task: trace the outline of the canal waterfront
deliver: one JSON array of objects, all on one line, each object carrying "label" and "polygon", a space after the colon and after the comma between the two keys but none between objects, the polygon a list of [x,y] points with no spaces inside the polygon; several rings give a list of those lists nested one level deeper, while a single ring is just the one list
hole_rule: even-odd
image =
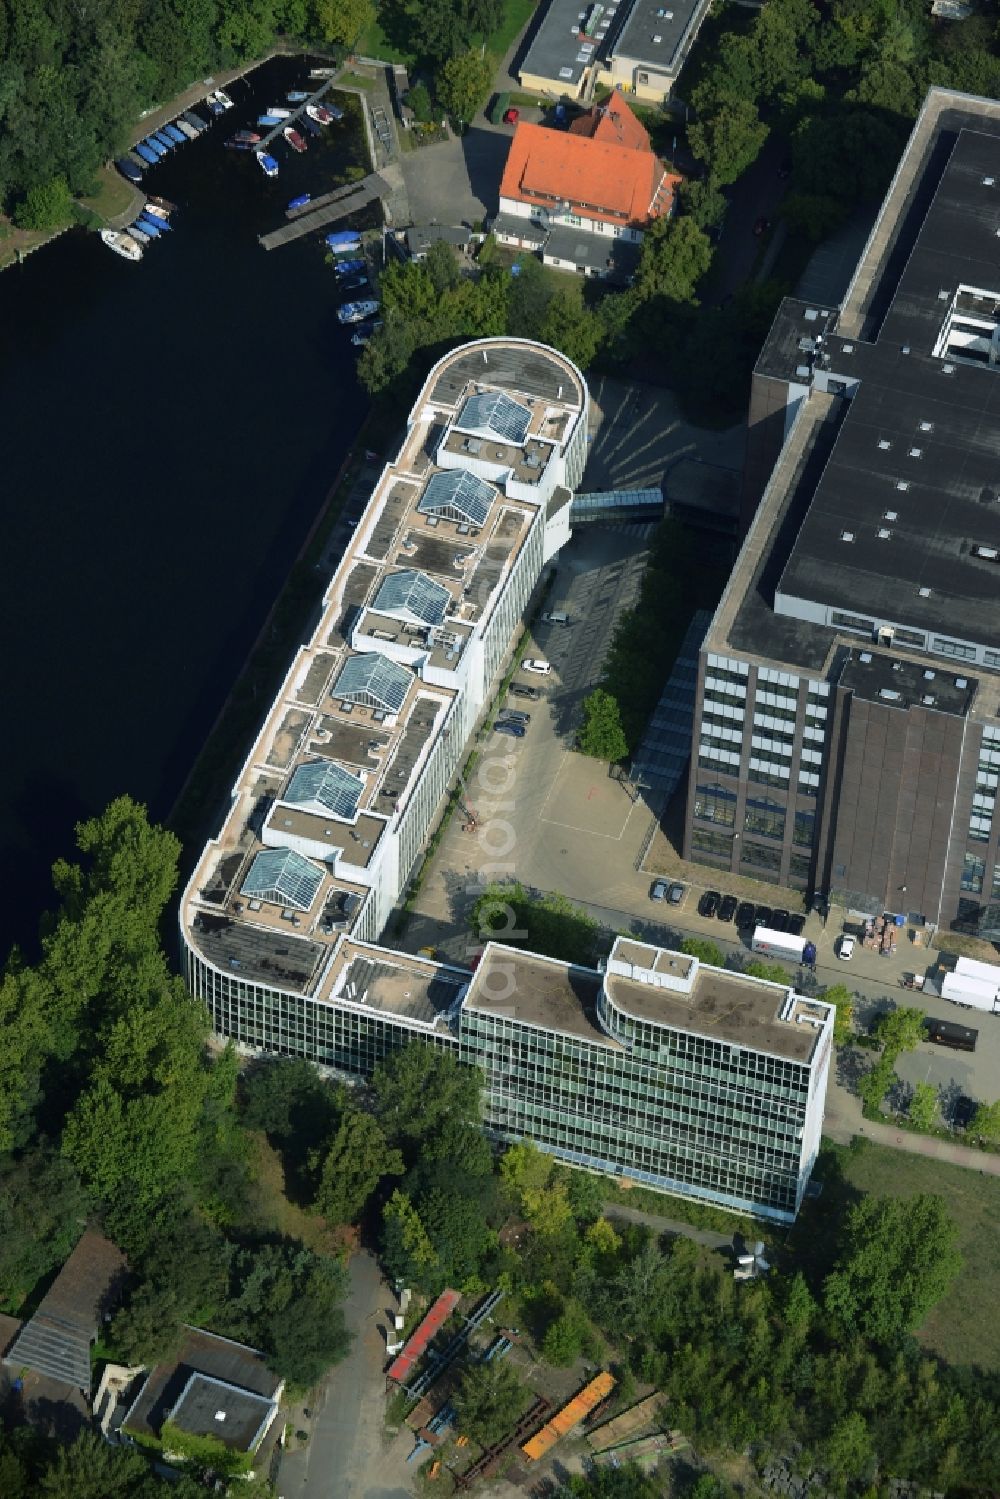
[{"label": "canal waterfront", "polygon": [[229,88],[237,107],[145,176],[144,189],[177,203],[173,232],[148,246],[139,265],[115,257],[95,234],[76,229],[0,276],[0,373],[2,686],[5,726],[0,745],[0,959],[14,940],[32,949],[39,915],[49,901],[51,861],[73,849],[73,824],[124,791],[147,803],[155,818],[165,817],[276,596],[367,409],[348,335],[336,322],[337,292],[316,234],[266,254],[256,236],[283,223],[283,208],[297,193],[329,191],[351,165],[368,170],[358,101],[333,93],[349,115],[297,158],[281,139],[272,148],[282,172],[269,182],[250,153],[228,151],[222,141],[307,78],[306,63],[280,57]]}]

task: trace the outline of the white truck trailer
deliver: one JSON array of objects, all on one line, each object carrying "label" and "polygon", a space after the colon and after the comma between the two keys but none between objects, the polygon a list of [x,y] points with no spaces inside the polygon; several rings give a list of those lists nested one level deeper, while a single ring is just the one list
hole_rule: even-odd
[{"label": "white truck trailer", "polygon": [[1000,967],[964,957],[959,957],[953,971],[946,974],[942,980],[941,991],[942,996],[961,1006],[989,1013],[1000,1013]]},{"label": "white truck trailer", "polygon": [[786,933],[777,932],[763,926],[756,926],[750,946],[753,952],[763,955],[775,957],[796,963],[809,965],[815,962],[816,954],[815,944],[803,938]]}]

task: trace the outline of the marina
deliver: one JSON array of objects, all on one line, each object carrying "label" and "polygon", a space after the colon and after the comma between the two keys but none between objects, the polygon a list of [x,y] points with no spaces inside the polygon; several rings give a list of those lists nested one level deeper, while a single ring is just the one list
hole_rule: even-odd
[{"label": "marina", "polygon": [[389,186],[379,174],[373,172],[357,183],[348,184],[312,201],[305,210],[285,210],[290,222],[281,228],[259,236],[259,244],[268,251],[288,243],[349,215],[377,200],[389,196]]}]

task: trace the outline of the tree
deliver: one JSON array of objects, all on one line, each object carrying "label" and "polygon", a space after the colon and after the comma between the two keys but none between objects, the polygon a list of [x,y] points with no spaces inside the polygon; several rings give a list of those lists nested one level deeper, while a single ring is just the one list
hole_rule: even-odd
[{"label": "tree", "polygon": [[509,1147],[501,1158],[500,1165],[501,1178],[516,1196],[518,1201],[522,1205],[527,1194],[540,1192],[548,1185],[554,1169],[554,1163],[552,1157],[541,1151],[533,1141],[523,1140]]},{"label": "tree", "polygon": [[872,1464],[873,1450],[870,1432],[863,1416],[857,1411],[851,1411],[835,1424],[822,1449],[822,1461],[836,1479],[849,1482],[856,1482],[865,1476]]},{"label": "tree", "polygon": [[443,107],[461,123],[470,123],[489,95],[496,66],[494,58],[480,54],[475,48],[447,58],[436,79],[436,93]]},{"label": "tree", "polygon": [[940,1197],[921,1193],[909,1199],[865,1197],[851,1209],[846,1220],[843,1243],[833,1272],[827,1277],[824,1287],[825,1310],[851,1335],[860,1335],[881,1343],[892,1343],[903,1333],[915,1329],[944,1294],[961,1268],[962,1260],[955,1244],[957,1231]]},{"label": "tree", "polygon": [[386,1177],[402,1175],[404,1168],[402,1153],[389,1147],[382,1129],[371,1115],[352,1108],[345,1113],[323,1161],[315,1207],[330,1223],[355,1223],[379,1183]]},{"label": "tree", "polygon": [[495,1358],[488,1362],[471,1365],[464,1374],[454,1399],[460,1432],[470,1436],[483,1447],[490,1447],[507,1435],[516,1423],[527,1403],[527,1390],[515,1367],[506,1360]]},{"label": "tree", "polygon": [[859,1085],[859,1093],[863,1103],[872,1110],[880,1110],[883,1101],[895,1078],[893,1062],[891,1058],[884,1055],[863,1077]]},{"label": "tree", "polygon": [[316,28],[324,41],[340,43],[349,47],[354,45],[374,19],[375,7],[373,0],[312,0]]},{"label": "tree", "polygon": [[781,205],[780,214],[791,229],[808,239],[817,242],[828,237],[842,222],[848,209],[843,201],[828,194],[814,193],[795,193],[787,195]]},{"label": "tree", "polygon": [[[586,1476],[572,1474],[554,1493],[553,1499],[659,1499],[663,1491],[659,1482],[654,1476],[646,1475],[636,1463],[628,1462],[616,1468],[608,1466],[594,1469]],[[730,1499],[723,1486],[717,1491],[697,1493],[698,1485],[704,1481],[700,1478],[688,1493],[688,1499]]]},{"label": "tree", "polygon": [[894,1061],[900,1053],[912,1050],[925,1038],[924,1026],[925,1012],[915,1008],[899,1007],[880,1016],[875,1028],[875,1035],[886,1053]]},{"label": "tree", "polygon": [[406,1284],[421,1283],[437,1268],[438,1256],[425,1227],[411,1201],[404,1193],[397,1189],[385,1207],[383,1215],[383,1255],[389,1274]]},{"label": "tree", "polygon": [[773,983],[788,985],[789,981],[789,972],[779,963],[767,963],[757,960],[752,960],[745,965],[744,971],[747,975]]},{"label": "tree", "polygon": [[558,1367],[566,1367],[572,1364],[579,1358],[585,1343],[590,1336],[590,1325],[584,1312],[574,1301],[566,1302],[561,1312],[548,1328],[542,1341],[541,1350],[543,1358],[549,1363]]},{"label": "tree", "polygon": [[29,188],[24,199],[17,207],[14,217],[18,227],[31,230],[44,230],[57,227],[67,222],[70,216],[72,207],[72,197],[64,176],[59,176]]},{"label": "tree", "polygon": [[987,1141],[995,1141],[1000,1140],[1000,1100],[991,1104],[979,1104],[973,1116],[969,1128],[971,1134]]},{"label": "tree", "polygon": [[679,192],[681,212],[692,219],[702,229],[706,231],[720,224],[724,218],[729,207],[728,200],[715,184],[709,179],[693,179],[682,183]]},{"label": "tree", "polygon": [[721,969],[724,965],[724,957],[722,951],[717,944],[708,939],[698,938],[686,938],[681,945],[681,951],[686,954],[699,959],[701,963]]},{"label": "tree", "polygon": [[519,337],[536,338],[545,318],[546,312],[554,294],[553,278],[537,257],[523,253],[512,266],[508,302],[508,332]]},{"label": "tree", "polygon": [[428,123],[434,119],[434,108],[430,93],[425,84],[417,81],[409,90],[406,97],[406,103],[413,112],[415,120],[419,123]]},{"label": "tree", "polygon": [[[603,336],[603,327],[599,316],[584,303],[578,287],[563,286],[557,289],[549,301],[539,334],[542,341],[558,349],[582,369],[589,367],[597,352]],[[626,751],[622,742],[622,750],[615,758],[620,758]]]},{"label": "tree", "polygon": [[345,1103],[344,1093],[323,1080],[311,1064],[303,1059],[282,1058],[257,1061],[242,1077],[242,1121],[247,1128],[263,1130],[273,1143],[294,1148],[303,1158],[328,1138]]},{"label": "tree", "polygon": [[616,763],[626,756],[628,748],[622,726],[619,706],[616,697],[599,686],[585,698],[582,706],[584,718],[578,737],[578,746],[583,754],[611,763]]},{"label": "tree", "polygon": [[438,1051],[419,1043],[412,1043],[389,1057],[376,1068],[372,1080],[377,1116],[390,1144],[401,1144],[418,1155],[423,1142],[431,1139],[450,1121],[470,1129],[478,1128],[481,1115],[482,1074],[478,1070],[459,1063],[450,1052]]},{"label": "tree", "polygon": [[57,1446],[51,1461],[40,1478],[34,1492],[42,1499],[132,1499],[145,1490],[148,1478],[148,1466],[143,1456],[126,1448],[109,1445],[97,1432],[80,1433],[72,1446]]},{"label": "tree", "polygon": [[80,1236],[81,1227],[90,1207],[90,1200],[71,1164],[45,1144],[39,1144],[19,1158],[7,1157],[0,1165],[0,1304],[15,1312],[36,1285],[65,1260]]},{"label": "tree", "polygon": [[718,187],[734,182],[757,157],[768,135],[768,127],[761,121],[754,103],[748,100],[735,100],[721,105],[714,115],[691,124],[688,128],[688,141],[693,154],[707,165],[710,180]]},{"label": "tree", "polygon": [[425,260],[426,269],[435,291],[439,297],[456,286],[461,279],[461,275],[452,246],[443,240],[437,240],[430,247]]},{"label": "tree", "polygon": [[825,1002],[834,1006],[835,1010],[833,1039],[836,1044],[843,1045],[850,1040],[852,1033],[853,1005],[853,995],[844,984],[835,984],[826,988],[820,996]]},{"label": "tree", "polygon": [[927,1082],[919,1082],[915,1085],[906,1116],[914,1129],[927,1131],[933,1129],[938,1119],[939,1097],[937,1087]]},{"label": "tree", "polygon": [[655,296],[664,297],[673,302],[693,301],[696,285],[711,265],[712,251],[709,239],[691,217],[658,219],[644,237],[634,285],[639,301],[645,301]]}]

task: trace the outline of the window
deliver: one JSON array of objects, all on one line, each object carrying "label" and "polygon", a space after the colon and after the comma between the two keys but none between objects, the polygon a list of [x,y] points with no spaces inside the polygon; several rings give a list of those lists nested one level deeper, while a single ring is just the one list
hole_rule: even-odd
[{"label": "window", "polygon": [[694,805],[694,816],[727,827],[734,827],[735,817],[736,792],[718,783],[697,784]]},{"label": "window", "polygon": [[812,861],[810,855],[793,852],[790,856],[789,871],[789,878],[791,882],[800,883],[803,887],[809,884]]},{"label": "window", "polygon": [[985,863],[983,859],[976,855],[966,852],[964,856],[962,874],[960,883],[961,889],[977,894],[982,892],[985,870]]},{"label": "window", "polygon": [[800,809],[794,812],[793,835],[793,843],[801,847],[811,848],[813,844],[815,835],[815,811],[811,809],[806,810]]},{"label": "window", "polygon": [[831,622],[834,626],[871,634],[874,629],[874,620],[835,610],[831,612]]},{"label": "window", "polygon": [[780,850],[749,843],[744,843],[741,854],[741,864],[762,871],[767,878],[767,871],[776,876],[780,869],[781,857]]},{"label": "window", "polygon": [[692,847],[695,853],[730,862],[732,849],[732,836],[703,829],[695,828],[692,835]]},{"label": "window", "polygon": [[1000,900],[1000,864],[994,865],[992,877],[992,886],[991,895],[993,900]]},{"label": "window", "polygon": [[933,636],[932,649],[937,652],[955,658],[965,660],[974,660],[976,656],[975,647]]},{"label": "window", "polygon": [[781,803],[765,797],[747,797],[744,827],[747,832],[779,840],[783,839],[785,826],[785,807]]}]

